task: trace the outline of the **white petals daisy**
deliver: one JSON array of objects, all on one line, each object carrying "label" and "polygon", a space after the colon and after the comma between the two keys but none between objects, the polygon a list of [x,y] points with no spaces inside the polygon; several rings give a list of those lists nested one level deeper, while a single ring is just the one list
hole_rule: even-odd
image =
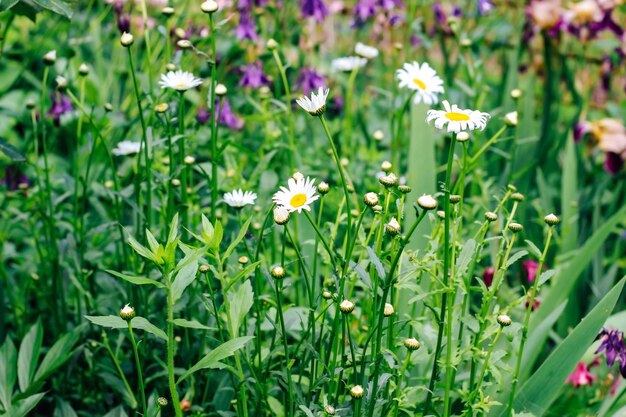
[{"label": "white petals daisy", "polygon": [[450,106],[449,102],[445,100],[442,103],[445,110],[429,110],[427,114],[426,122],[435,121],[434,125],[437,129],[441,129],[447,124],[447,131],[456,133],[467,130],[484,129],[490,117],[490,114],[476,110],[466,109],[461,109],[456,105]]},{"label": "white petals daisy", "polygon": [[299,214],[303,209],[309,211],[310,211],[310,205],[320,197],[316,192],[316,188],[313,184],[315,180],[308,177],[297,181],[292,178],[288,179],[288,188],[282,186],[280,190],[273,195],[273,201],[278,205],[283,207],[289,212],[298,211]]},{"label": "white petals daisy", "polygon": [[334,59],[331,64],[332,68],[336,71],[349,72],[357,68],[363,67],[367,62],[368,59],[354,56],[349,57],[345,57]]},{"label": "white petals daisy", "polygon": [[169,88],[174,89],[178,91],[185,91],[198,86],[202,84],[202,79],[195,77],[192,73],[180,70],[175,71],[170,71],[166,74],[162,74],[160,82],[161,88]]},{"label": "white petals daisy", "polygon": [[112,153],[117,156],[121,156],[135,154],[140,152],[141,147],[141,143],[125,140],[120,142],[119,142],[116,148],[112,149]]},{"label": "white petals daisy", "polygon": [[368,59],[372,59],[378,56],[379,52],[377,48],[358,42],[355,46],[355,54]]},{"label": "white petals daisy", "polygon": [[322,115],[326,107],[326,101],[329,93],[329,89],[325,89],[321,86],[316,93],[311,93],[311,98],[305,96],[300,98],[296,100],[297,104],[311,115],[316,116]]},{"label": "white petals daisy", "polygon": [[223,197],[225,202],[231,207],[237,208],[241,208],[247,205],[253,205],[257,197],[256,193],[248,191],[243,191],[242,189],[238,189],[230,192],[225,193]]},{"label": "white petals daisy", "polygon": [[416,104],[423,102],[429,106],[438,103],[438,94],[444,93],[443,80],[437,74],[435,70],[427,63],[420,64],[414,61],[413,63],[405,63],[402,69],[398,69],[396,73],[399,83],[399,88],[407,88],[415,91],[414,102]]}]

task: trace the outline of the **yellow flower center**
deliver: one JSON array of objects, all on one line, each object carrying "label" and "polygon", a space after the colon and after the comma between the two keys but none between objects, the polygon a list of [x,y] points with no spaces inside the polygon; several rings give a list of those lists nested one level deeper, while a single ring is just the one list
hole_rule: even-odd
[{"label": "yellow flower center", "polygon": [[187,83],[183,82],[180,82],[176,84],[176,87],[179,88],[185,88],[187,87]]},{"label": "yellow flower center", "polygon": [[412,80],[419,88],[424,89],[426,89],[426,84],[421,80],[417,78],[415,78]]},{"label": "yellow flower center", "polygon": [[291,206],[296,208],[300,207],[304,205],[307,199],[306,195],[301,193],[302,194],[297,194],[292,197],[290,201]]},{"label": "yellow flower center", "polygon": [[466,121],[470,120],[470,117],[466,114],[458,112],[449,112],[445,114],[445,117],[452,121]]}]

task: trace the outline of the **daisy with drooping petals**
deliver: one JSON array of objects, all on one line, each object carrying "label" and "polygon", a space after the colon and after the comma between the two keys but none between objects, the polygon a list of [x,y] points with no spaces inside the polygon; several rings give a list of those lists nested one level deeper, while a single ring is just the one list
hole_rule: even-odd
[{"label": "daisy with drooping petals", "polygon": [[343,57],[334,59],[331,63],[332,68],[336,71],[349,72],[353,71],[355,69],[362,67],[367,63],[367,59],[361,57],[351,56],[349,57]]},{"label": "daisy with drooping petals", "polygon": [[296,181],[292,177],[288,181],[288,187],[281,187],[280,191],[276,192],[273,197],[273,201],[278,205],[284,207],[289,213],[297,211],[299,214],[303,209],[309,211],[310,211],[310,205],[320,197],[316,192],[316,186],[314,186],[315,179],[308,178],[302,178]]},{"label": "daisy with drooping petals", "polygon": [[429,110],[427,114],[426,122],[435,121],[434,125],[437,129],[441,129],[447,124],[447,131],[457,133],[467,130],[484,129],[490,117],[490,114],[476,110],[466,109],[461,109],[456,105],[450,106],[449,102],[445,100],[442,103],[445,110]]},{"label": "daisy with drooping petals", "polygon": [[170,71],[166,74],[162,74],[160,82],[161,88],[170,88],[179,91],[183,92],[192,88],[194,88],[202,84],[202,79],[195,77],[192,73],[180,70],[175,71]]},{"label": "daisy with drooping petals", "polygon": [[223,197],[225,202],[231,207],[236,208],[241,208],[247,205],[253,205],[257,197],[256,193],[248,191],[243,191],[242,189],[238,189],[230,192],[225,193]]},{"label": "daisy with drooping petals", "polygon": [[355,53],[363,58],[372,59],[378,56],[379,52],[377,48],[358,42],[355,46]]},{"label": "daisy with drooping petals", "polygon": [[304,96],[296,100],[297,104],[306,111],[310,114],[314,116],[319,116],[324,113],[326,106],[326,100],[329,93],[329,89],[324,89],[323,87],[319,87],[317,93],[311,93],[311,98]]},{"label": "daisy with drooping petals", "polygon": [[141,143],[125,140],[120,142],[119,142],[117,146],[111,151],[113,155],[119,156],[123,156],[135,154],[139,153],[141,149]]},{"label": "daisy with drooping petals", "polygon": [[416,104],[423,102],[429,106],[438,103],[438,94],[444,93],[443,80],[439,77],[434,69],[427,63],[420,64],[414,61],[413,63],[405,63],[402,69],[398,69],[396,73],[399,83],[399,88],[407,88],[415,91],[414,102]]}]

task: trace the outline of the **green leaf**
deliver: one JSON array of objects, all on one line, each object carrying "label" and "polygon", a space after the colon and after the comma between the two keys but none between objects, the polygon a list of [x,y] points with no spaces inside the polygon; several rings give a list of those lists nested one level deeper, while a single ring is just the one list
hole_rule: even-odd
[{"label": "green leaf", "polygon": [[366,249],[371,261],[373,264],[381,281],[384,281],[386,277],[386,274],[383,266],[380,260],[372,248],[368,246]]},{"label": "green leaf", "polygon": [[274,397],[268,395],[267,399],[269,407],[272,411],[272,415],[276,417],[284,417],[285,415],[285,409],[283,405],[279,400]]},{"label": "green leaf", "polygon": [[150,278],[133,276],[110,270],[105,271],[110,274],[118,277],[123,279],[136,285],[153,285],[159,288],[167,288],[165,284]]},{"label": "green leaf", "polygon": [[238,337],[230,340],[217,347],[206,355],[192,367],[181,376],[177,382],[178,384],[190,375],[201,369],[209,369],[223,366],[220,361],[233,355],[238,350],[244,347],[248,342],[254,338],[253,336],[247,336],[243,337]]},{"label": "green leaf", "polygon": [[228,293],[231,322],[231,334],[238,335],[240,326],[247,315],[253,304],[253,292],[251,284],[249,280],[245,280],[238,288],[235,292]]},{"label": "green leaf", "polygon": [[520,250],[511,256],[504,267],[507,269],[520,259],[528,254],[528,251],[524,250]]},{"label": "green leaf", "polygon": [[0,152],[4,153],[7,157],[16,162],[22,162],[26,161],[26,159],[19,150],[4,140],[0,139]]},{"label": "green leaf", "polygon": [[209,246],[213,252],[217,252],[219,250],[219,246],[223,238],[223,228],[220,222],[216,221],[214,233],[212,238],[210,242],[209,241]]},{"label": "green leaf", "polygon": [[41,382],[67,361],[73,355],[73,347],[78,341],[83,327],[81,326],[62,336],[49,350],[44,357],[34,377],[34,385]]},{"label": "green leaf", "polygon": [[563,158],[563,167],[561,193],[561,208],[562,212],[561,219],[561,249],[562,253],[567,253],[576,249],[578,241],[578,214],[579,210],[578,197],[577,170],[576,143],[572,140],[567,140],[566,143]]},{"label": "green leaf", "polygon": [[176,276],[171,286],[172,298],[175,303],[182,295],[184,291],[195,279],[197,275],[198,267],[198,262],[194,260],[181,269]]},{"label": "green leaf", "polygon": [[147,248],[139,243],[133,236],[129,234],[128,238],[128,242],[131,247],[141,256],[153,261],[153,262],[158,263],[158,261],[154,254]]},{"label": "green leaf", "polygon": [[223,256],[224,259],[227,259],[234,250],[236,247],[245,236],[245,234],[246,234],[252,219],[252,217],[250,217],[244,224],[241,228],[237,236],[229,246],[224,253]]},{"label": "green leaf", "polygon": [[17,352],[12,341],[7,337],[5,342],[0,349],[0,402],[5,410],[11,408],[13,388],[15,384],[17,375],[16,374],[16,370]]},{"label": "green leaf", "polygon": [[[128,323],[119,316],[109,315],[107,316],[84,316],[92,323],[106,328],[125,329],[128,327]],[[137,316],[131,320],[132,329],[140,329],[148,332],[163,340],[167,340],[167,337],[164,331],[155,326],[143,317]]]},{"label": "green leaf", "polygon": [[231,281],[224,292],[226,292],[241,279],[247,276],[252,273],[257,266],[262,262],[258,261],[249,265],[238,273]]},{"label": "green leaf", "polygon": [[12,410],[10,411],[9,416],[14,417],[24,417],[28,415],[28,414],[41,400],[44,397],[45,393],[38,393],[33,395],[32,395],[21,401],[17,407],[14,406]]},{"label": "green leaf", "polygon": [[464,276],[465,272],[473,257],[475,251],[476,245],[476,241],[473,239],[469,239],[463,246],[456,263],[456,273],[460,276]]},{"label": "green leaf", "polygon": [[299,408],[304,412],[307,417],[315,417],[315,416],[311,410],[307,407],[303,405],[300,405]]},{"label": "green leaf", "polygon": [[177,318],[179,319],[174,319],[173,322],[176,326],[187,328],[197,329],[204,330],[215,330],[215,328],[210,327],[203,324],[202,324],[196,320],[188,320],[181,318]]},{"label": "green leaf", "polygon": [[150,248],[151,252],[155,254],[158,253],[160,245],[159,243],[151,232],[147,229],[146,230],[146,236],[148,244]]},{"label": "green leaf", "polygon": [[64,401],[65,400],[58,399],[57,402],[57,406],[55,409],[54,416],[52,417],[78,417],[75,411],[68,402]]},{"label": "green leaf", "polygon": [[31,383],[34,376],[39,358],[43,335],[41,321],[38,320],[30,329],[23,339],[19,349],[17,370],[19,386],[21,391],[25,392]]},{"label": "green leaf", "polygon": [[73,12],[68,4],[60,0],[31,0],[36,4],[43,8],[65,17],[71,19]]},{"label": "green leaf", "polygon": [[541,258],[542,254],[540,250],[533,242],[529,240],[525,240],[526,245],[527,244],[531,254],[536,258],[538,259]]},{"label": "green leaf", "polygon": [[173,218],[170,225],[170,229],[166,246],[168,246],[175,242],[178,235],[179,223],[179,217],[178,213],[176,213]]},{"label": "green leaf", "polygon": [[[613,310],[621,294],[626,280],[626,276],[619,281],[562,342],[558,345],[547,359],[527,381],[516,395],[514,402],[514,409],[518,411],[527,411],[541,417],[556,398],[566,379],[571,373],[589,345],[598,333],[607,318]],[[506,413],[504,408],[499,415]]]}]

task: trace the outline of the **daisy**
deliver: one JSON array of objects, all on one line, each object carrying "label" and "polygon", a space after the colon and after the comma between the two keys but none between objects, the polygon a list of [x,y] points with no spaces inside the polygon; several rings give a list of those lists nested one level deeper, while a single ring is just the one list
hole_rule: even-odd
[{"label": "daisy", "polygon": [[166,74],[162,74],[160,83],[161,88],[169,88],[177,90],[182,92],[198,86],[202,84],[202,80],[196,77],[191,73],[180,70],[175,71],[170,71]]},{"label": "daisy", "polygon": [[297,181],[292,178],[288,179],[288,188],[282,186],[280,190],[273,195],[273,201],[278,205],[283,207],[289,212],[296,212],[301,213],[302,209],[310,211],[310,205],[320,197],[316,193],[316,188],[313,184],[315,180],[308,177],[297,180]]},{"label": "daisy", "polygon": [[305,96],[300,98],[296,100],[297,104],[313,116],[317,116],[322,115],[326,107],[326,100],[329,93],[329,89],[324,89],[323,87],[319,87],[317,93],[312,93],[310,98]]},{"label": "daisy", "polygon": [[490,117],[490,114],[476,110],[466,109],[459,109],[457,105],[450,106],[449,102],[445,100],[442,103],[446,110],[429,110],[427,114],[426,123],[435,120],[434,124],[437,129],[441,129],[448,123],[447,131],[458,133],[465,130],[473,130],[478,129],[483,130]]},{"label": "daisy", "polygon": [[427,63],[420,64],[414,61],[413,63],[405,63],[402,69],[398,69],[396,73],[399,83],[399,88],[407,88],[411,90],[415,90],[414,103],[417,104],[423,102],[429,106],[437,103],[438,99],[437,95],[444,93],[443,80],[437,74],[435,70]]},{"label": "daisy", "polygon": [[345,57],[334,59],[331,64],[332,68],[337,71],[349,72],[357,68],[363,67],[367,63],[367,59],[359,57],[353,56]]},{"label": "daisy", "polygon": [[377,48],[363,44],[363,43],[358,42],[355,46],[355,53],[363,58],[372,59],[378,56],[379,52]]},{"label": "daisy", "polygon": [[248,191],[243,191],[242,189],[238,189],[230,192],[225,193],[223,197],[225,202],[231,207],[237,208],[241,208],[247,205],[253,205],[257,197],[256,193]]},{"label": "daisy", "polygon": [[117,156],[129,155],[139,153],[141,148],[141,143],[125,140],[120,142],[119,142],[116,148],[112,149],[112,153]]}]

